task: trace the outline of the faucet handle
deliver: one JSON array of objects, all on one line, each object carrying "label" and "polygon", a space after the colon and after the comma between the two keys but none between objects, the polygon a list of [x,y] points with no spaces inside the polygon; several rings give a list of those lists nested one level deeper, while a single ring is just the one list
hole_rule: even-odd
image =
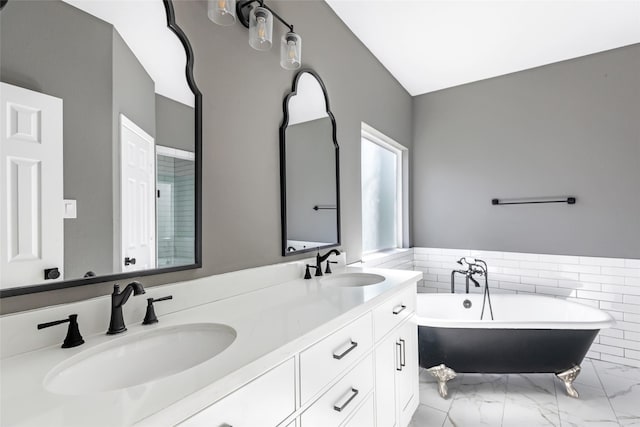
[{"label": "faucet handle", "polygon": [[78,346],[84,343],[83,337],[81,336],[78,325],[77,320],[78,314],[71,314],[67,319],[59,320],[40,324],[36,325],[38,330],[65,323],[69,322],[69,325],[65,339],[61,347],[64,348],[70,348]]},{"label": "faucet handle", "polygon": [[172,295],[171,295],[160,298],[148,298],[147,301],[148,303],[144,320],[143,320],[142,324],[145,325],[157,323],[158,321],[154,308],[153,303],[173,299]]},{"label": "faucet handle", "polygon": [[317,266],[313,266],[313,265],[306,264],[306,268],[305,272],[304,279],[311,279],[312,277],[309,268],[315,268],[317,271],[318,267]]},{"label": "faucet handle", "polygon": [[336,264],[339,262],[335,261],[327,261],[326,266],[325,273],[327,274],[331,274],[332,272],[330,266],[330,264]]}]

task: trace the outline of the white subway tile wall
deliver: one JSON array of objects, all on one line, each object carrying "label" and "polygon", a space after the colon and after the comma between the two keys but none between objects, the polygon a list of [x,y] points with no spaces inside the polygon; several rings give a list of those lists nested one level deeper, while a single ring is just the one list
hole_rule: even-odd
[{"label": "white subway tile wall", "polygon": [[[617,320],[613,328],[601,331],[587,355],[591,358],[640,367],[640,259],[630,259],[569,256],[471,250],[458,250],[435,248],[414,248],[410,250],[397,251],[365,262],[366,266],[386,268],[411,269],[423,272],[423,280],[419,283],[418,292],[450,292],[450,275],[452,270],[460,268],[456,261],[463,256],[471,256],[485,260],[489,268],[489,285],[494,293],[537,294],[566,299],[579,303],[597,307],[611,314]],[[459,290],[465,286],[460,280],[456,285]],[[471,292],[483,291],[472,287]]]}]

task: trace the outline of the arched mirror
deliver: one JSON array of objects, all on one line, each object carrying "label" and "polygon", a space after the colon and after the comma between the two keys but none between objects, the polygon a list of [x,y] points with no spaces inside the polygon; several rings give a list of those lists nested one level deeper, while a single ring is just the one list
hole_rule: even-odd
[{"label": "arched mirror", "polygon": [[111,280],[200,267],[201,97],[193,78],[193,53],[187,38],[175,21],[171,0],[122,0],[118,2],[74,0],[0,0],[0,77],[1,83],[0,204],[0,296],[4,297]]},{"label": "arched mirror", "polygon": [[323,82],[316,72],[306,69],[297,73],[294,79],[291,92],[285,97],[283,105],[284,117],[280,130],[281,204],[282,230],[282,254],[286,256],[340,245],[339,147],[336,138],[336,125],[334,117],[330,110],[327,92]]}]

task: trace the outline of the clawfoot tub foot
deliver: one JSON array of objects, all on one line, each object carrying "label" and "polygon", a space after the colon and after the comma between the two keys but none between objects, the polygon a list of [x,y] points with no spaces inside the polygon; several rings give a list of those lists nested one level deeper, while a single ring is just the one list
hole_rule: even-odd
[{"label": "clawfoot tub foot", "polygon": [[581,370],[581,366],[575,366],[565,371],[555,375],[562,380],[566,388],[566,391],[568,395],[574,398],[578,398],[579,394],[573,385],[574,380],[576,379],[579,374]]},{"label": "clawfoot tub foot", "polygon": [[448,381],[456,377],[456,373],[452,369],[447,367],[443,364],[429,368],[427,370],[431,375],[437,379],[438,383],[438,391],[441,397],[446,399],[448,395],[448,391],[447,382]]}]

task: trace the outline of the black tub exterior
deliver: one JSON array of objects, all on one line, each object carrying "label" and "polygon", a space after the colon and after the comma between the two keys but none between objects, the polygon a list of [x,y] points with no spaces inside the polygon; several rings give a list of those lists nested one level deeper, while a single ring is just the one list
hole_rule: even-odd
[{"label": "black tub exterior", "polygon": [[447,328],[441,327],[418,326],[420,367],[427,368],[443,364],[459,373],[559,373],[581,364],[599,330],[530,329]]}]

